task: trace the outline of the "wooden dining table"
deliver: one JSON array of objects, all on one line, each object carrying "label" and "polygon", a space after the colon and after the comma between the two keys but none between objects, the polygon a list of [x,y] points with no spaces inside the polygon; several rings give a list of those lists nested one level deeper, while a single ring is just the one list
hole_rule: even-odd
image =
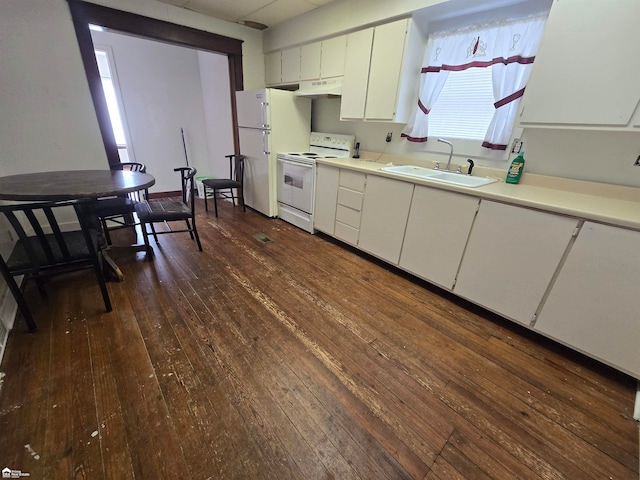
[{"label": "wooden dining table", "polygon": [[[0,177],[0,200],[23,201],[52,201],[78,199],[92,199],[96,201],[100,198],[122,195],[132,192],[146,189],[155,184],[155,178],[151,175],[146,173],[120,170],[66,170],[62,171],[36,172]],[[118,281],[122,281],[123,274],[109,255],[109,247],[104,247],[103,256],[106,272]],[[91,219],[91,212],[87,212],[89,220],[93,220],[95,228],[100,229],[100,223],[97,218]]]}]

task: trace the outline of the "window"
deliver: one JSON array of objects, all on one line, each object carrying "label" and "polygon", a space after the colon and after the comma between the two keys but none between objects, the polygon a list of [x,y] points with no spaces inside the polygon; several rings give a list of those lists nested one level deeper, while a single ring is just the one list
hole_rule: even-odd
[{"label": "window", "polygon": [[110,119],[121,162],[128,162],[133,160],[130,150],[130,146],[127,145],[124,122],[119,105],[116,89],[117,83],[110,66],[110,56],[106,48],[102,49],[95,48],[95,52],[96,58],[108,109]]},{"label": "window", "polygon": [[446,82],[439,96],[430,113],[429,134],[434,137],[457,138],[475,140],[483,140],[495,111],[494,102],[491,68],[470,68],[465,70],[450,72]]}]

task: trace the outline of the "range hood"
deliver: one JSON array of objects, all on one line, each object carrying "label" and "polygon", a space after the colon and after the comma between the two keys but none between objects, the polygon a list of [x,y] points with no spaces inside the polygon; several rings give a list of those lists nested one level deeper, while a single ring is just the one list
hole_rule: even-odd
[{"label": "range hood", "polygon": [[300,82],[299,89],[294,93],[299,96],[310,98],[329,98],[341,96],[342,90],[342,77],[325,80],[321,80],[304,82]]}]

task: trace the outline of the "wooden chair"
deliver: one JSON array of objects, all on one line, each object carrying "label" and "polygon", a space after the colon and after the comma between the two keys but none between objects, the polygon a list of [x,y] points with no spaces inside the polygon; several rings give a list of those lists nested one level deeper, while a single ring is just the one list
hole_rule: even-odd
[{"label": "wooden chair", "polygon": [[[180,167],[173,170],[181,173],[181,183],[182,197],[180,201],[168,200],[147,200],[136,205],[136,212],[141,223],[147,253],[149,258],[153,255],[153,251],[149,243],[147,225],[151,228],[151,233],[154,237],[156,243],[159,243],[156,235],[172,233],[188,232],[192,239],[196,240],[199,250],[202,251],[201,243],[197,232],[195,216],[195,189],[194,180],[197,170],[191,167]],[[186,224],[186,228],[177,230],[170,227],[169,222],[175,222],[183,220]],[[154,223],[165,223],[168,231],[156,231]]]},{"label": "wooden chair", "polygon": [[[107,244],[111,246],[111,239],[109,231],[112,230],[129,227],[135,228],[139,223],[133,216],[136,204],[143,202],[146,198],[147,193],[145,190],[131,192],[124,197],[115,197],[100,199],[96,204],[95,210],[97,215],[101,222],[105,239]],[[146,173],[146,167],[144,164],[135,162],[122,162],[120,165],[111,168]],[[112,224],[115,223],[116,225],[109,226],[108,221]]]},{"label": "wooden chair", "polygon": [[[232,154],[224,157],[229,159],[229,169],[230,173],[229,178],[221,179],[205,179],[202,181],[204,190],[205,210],[208,211],[207,194],[207,188],[213,190],[213,196],[215,212],[215,216],[218,217],[217,200],[217,195],[220,190],[228,190],[234,206],[235,206],[235,199],[239,198],[242,204],[243,211],[247,210],[244,202],[243,191],[244,165],[245,156]],[[238,195],[234,195],[234,188]]]},{"label": "wooden chair", "polygon": [[[41,294],[45,294],[42,277],[85,268],[93,268],[99,285],[107,313],[112,310],[111,304],[102,269],[101,253],[98,247],[98,232],[94,229],[90,229],[85,219],[92,208],[84,208],[91,202],[66,201],[54,202],[4,205],[0,206],[0,211],[8,221],[12,237],[16,242],[10,253],[4,257],[0,255],[0,270],[21,311],[29,330],[33,332],[37,330],[36,324],[21,291],[14,277],[24,275],[24,281],[34,278]],[[65,226],[69,224],[79,225],[79,229],[61,231],[61,220]]]}]

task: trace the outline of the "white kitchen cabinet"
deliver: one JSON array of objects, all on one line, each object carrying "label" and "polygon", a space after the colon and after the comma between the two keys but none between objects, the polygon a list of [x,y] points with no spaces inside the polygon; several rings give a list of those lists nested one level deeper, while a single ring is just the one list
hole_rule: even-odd
[{"label": "white kitchen cabinet", "polygon": [[640,270],[640,256],[637,249],[640,244],[640,232],[589,222],[585,222],[552,288],[535,324],[535,329],[635,377],[640,379],[640,296],[638,292],[638,274]]},{"label": "white kitchen cabinet", "polygon": [[617,0],[613,2],[586,2],[582,0],[554,0],[542,40],[521,105],[520,125],[526,127],[587,127],[592,128],[627,127],[640,99],[640,56],[637,51],[640,46],[637,27],[640,16],[640,2],[636,0]]},{"label": "white kitchen cabinet", "polygon": [[339,168],[327,165],[317,164],[316,173],[316,185],[314,215],[314,228],[330,235],[334,236],[339,177]]},{"label": "white kitchen cabinet", "polygon": [[390,179],[370,174],[367,178],[367,183],[363,203],[358,244],[359,248],[397,266],[399,259],[414,186],[412,183]]},{"label": "white kitchen cabinet", "polygon": [[314,80],[320,78],[321,74],[322,42],[316,42],[311,44],[305,45],[300,48],[300,73],[299,80],[304,81]]},{"label": "white kitchen cabinet", "polygon": [[292,84],[299,83],[300,79],[300,68],[301,64],[300,47],[296,47],[282,50],[281,55],[282,68],[281,75],[281,83],[286,84]]},{"label": "white kitchen cabinet", "polygon": [[347,35],[347,46],[345,60],[343,87],[341,101],[341,109],[340,113],[341,119],[360,119],[364,118],[371,53],[373,41],[373,27],[368,29],[359,31]]},{"label": "white kitchen cabinet", "polygon": [[365,173],[344,169],[340,169],[335,222],[334,236],[354,246],[358,243],[363,197],[365,189],[366,177]]},{"label": "white kitchen cabinet", "polygon": [[265,54],[265,81],[266,85],[276,85],[281,83],[281,51]]},{"label": "white kitchen cabinet", "polygon": [[416,185],[411,204],[399,265],[403,269],[444,288],[451,290],[459,267],[480,200],[476,197]]},{"label": "white kitchen cabinet", "polygon": [[558,267],[578,224],[576,219],[515,206],[482,200],[469,239],[453,292],[496,313],[526,325],[530,324]]},{"label": "white kitchen cabinet", "polygon": [[320,77],[324,79],[343,76],[344,72],[346,49],[346,35],[340,36],[321,41],[321,58]]},{"label": "white kitchen cabinet", "polygon": [[408,119],[417,97],[420,72],[420,63],[422,59],[425,40],[419,29],[411,19],[403,19],[348,35],[340,120],[366,120],[405,123]]}]

